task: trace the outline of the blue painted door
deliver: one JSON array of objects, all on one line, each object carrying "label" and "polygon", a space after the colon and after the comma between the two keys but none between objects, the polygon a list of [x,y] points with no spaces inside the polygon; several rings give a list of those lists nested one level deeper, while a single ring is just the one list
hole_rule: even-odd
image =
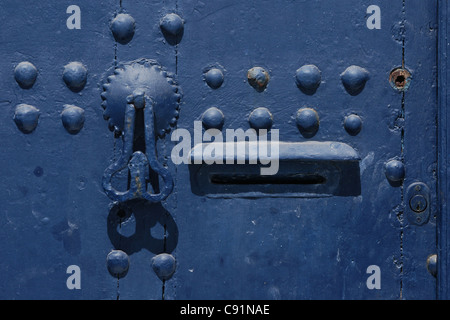
[{"label": "blue painted door", "polygon": [[[437,1],[345,1],[336,5],[325,1],[289,1],[105,0],[88,3],[4,0],[0,6],[2,20],[0,93],[2,146],[1,165],[1,299],[435,299],[438,286],[433,273],[437,232],[436,174],[437,166],[437,46]],[[261,152],[265,139],[278,155],[263,163]],[[247,135],[249,150],[229,156],[226,151],[246,144],[238,139]],[[163,201],[143,200],[143,191],[155,194],[168,192]],[[261,175],[261,168],[276,167],[275,175]],[[135,191],[127,199],[113,188]],[[238,157],[247,157],[245,164],[238,164]]]}]

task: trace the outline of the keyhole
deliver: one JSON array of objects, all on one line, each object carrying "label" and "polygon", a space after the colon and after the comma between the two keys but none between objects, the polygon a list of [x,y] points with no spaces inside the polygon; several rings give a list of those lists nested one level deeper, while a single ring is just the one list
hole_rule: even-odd
[{"label": "keyhole", "polygon": [[395,90],[400,91],[406,91],[409,87],[411,79],[411,75],[409,71],[405,69],[401,68],[398,68],[393,70],[390,74],[389,81],[391,85]]},{"label": "keyhole", "polygon": [[421,195],[417,195],[413,197],[410,202],[410,207],[413,211],[417,213],[421,213],[425,211],[427,209],[428,203],[427,205],[427,200]]}]

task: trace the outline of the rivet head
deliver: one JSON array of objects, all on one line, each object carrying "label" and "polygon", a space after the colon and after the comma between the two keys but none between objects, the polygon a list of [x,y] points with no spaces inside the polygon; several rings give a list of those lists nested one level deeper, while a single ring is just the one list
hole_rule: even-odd
[{"label": "rivet head", "polygon": [[118,14],[111,23],[111,30],[116,41],[119,43],[124,45],[128,43],[133,39],[135,32],[135,19],[131,15],[127,14]]},{"label": "rivet head", "polygon": [[270,76],[268,72],[263,68],[259,67],[255,67],[249,70],[248,71],[247,76],[249,84],[257,91],[259,92],[263,92],[266,88],[270,80]]},{"label": "rivet head", "polygon": [[357,66],[351,66],[345,70],[341,75],[341,79],[343,84],[345,88],[349,94],[355,96],[361,93],[370,77],[369,72],[365,69],[361,67]]},{"label": "rivet head", "polygon": [[362,119],[357,115],[352,114],[352,115],[349,116],[345,118],[344,123],[345,130],[351,135],[354,136],[358,135],[362,129]]},{"label": "rivet head", "polygon": [[256,109],[250,114],[249,118],[249,122],[251,127],[256,130],[266,129],[268,130],[272,127],[273,123],[273,116],[270,111],[266,108],[261,107]]},{"label": "rivet head", "polygon": [[318,113],[314,109],[308,108],[304,108],[297,111],[296,122],[297,126],[301,133],[305,138],[312,138],[317,132],[319,128],[320,122]]},{"label": "rivet head", "polygon": [[213,89],[217,89],[221,87],[224,81],[224,76],[223,71],[217,68],[213,68],[211,69],[205,73],[205,80],[209,87]]},{"label": "rivet head", "polygon": [[206,129],[220,129],[223,127],[224,121],[224,115],[221,110],[215,107],[213,107],[209,109],[203,114],[202,119],[203,124]]},{"label": "rivet head", "polygon": [[437,260],[438,258],[436,254],[432,254],[434,255],[430,255],[427,259],[427,269],[430,274],[435,277],[437,276],[438,271],[437,264]]},{"label": "rivet head", "polygon": [[19,130],[26,134],[33,132],[37,126],[40,115],[40,111],[33,106],[25,104],[21,104],[16,107],[14,116],[14,120]]},{"label": "rivet head", "polygon": [[295,77],[296,83],[299,89],[306,94],[312,95],[316,92],[319,87],[321,83],[321,72],[317,66],[313,65],[305,65],[296,71],[296,75]]},{"label": "rivet head", "polygon": [[63,75],[63,79],[66,84],[68,88],[75,92],[79,92],[85,87],[87,80],[87,69],[82,63],[78,62],[71,62],[64,67]]},{"label": "rivet head", "polygon": [[114,277],[119,279],[124,277],[127,275],[129,268],[130,263],[128,255],[124,252],[120,250],[113,250],[108,254],[107,259],[107,268],[110,274]]},{"label": "rivet head", "polygon": [[79,133],[82,128],[83,128],[85,120],[85,113],[83,109],[76,106],[70,105],[65,105],[64,109],[61,115],[61,117],[63,125],[67,131],[71,134],[75,134]]},{"label": "rivet head", "polygon": [[14,74],[16,82],[18,83],[21,88],[26,89],[30,89],[34,84],[36,80],[38,75],[38,71],[36,67],[32,64],[29,62],[20,62],[16,67],[14,71]]},{"label": "rivet head", "polygon": [[385,173],[388,180],[392,182],[402,182],[405,177],[405,169],[404,165],[401,161],[395,160],[390,160],[385,166]]},{"label": "rivet head", "polygon": [[177,14],[171,13],[164,16],[160,22],[160,27],[163,34],[166,39],[169,43],[169,44],[174,45],[180,42],[184,32],[184,22],[182,18]]},{"label": "rivet head", "polygon": [[171,278],[174,273],[176,269],[176,261],[175,259],[172,255],[165,253],[156,256],[152,258],[152,267],[157,276],[162,280],[167,280]]}]

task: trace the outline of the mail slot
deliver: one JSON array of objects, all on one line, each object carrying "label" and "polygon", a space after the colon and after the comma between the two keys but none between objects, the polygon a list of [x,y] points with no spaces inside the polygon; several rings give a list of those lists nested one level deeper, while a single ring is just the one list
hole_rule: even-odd
[{"label": "mail slot", "polygon": [[[347,144],[335,142],[309,142],[297,143],[275,142],[269,143],[269,150],[271,165],[272,167],[276,161],[277,173],[269,175],[262,174],[261,168],[264,168],[263,161],[259,155],[258,142],[229,142],[218,145],[216,149],[223,148],[223,158],[220,164],[211,164],[213,160],[204,155],[203,150],[211,146],[211,144],[204,144],[194,147],[191,153],[191,161],[190,170],[192,191],[198,195],[206,195],[212,197],[310,197],[342,196],[356,196],[361,193],[360,174],[359,162],[360,158],[355,150]],[[234,152],[231,159],[226,152],[230,150],[242,150],[241,154]],[[277,156],[273,157],[275,148]],[[213,159],[218,159],[216,154]]]}]

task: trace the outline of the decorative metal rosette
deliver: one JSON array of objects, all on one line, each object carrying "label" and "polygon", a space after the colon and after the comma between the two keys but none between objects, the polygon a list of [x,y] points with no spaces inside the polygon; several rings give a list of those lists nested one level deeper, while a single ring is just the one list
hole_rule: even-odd
[{"label": "decorative metal rosette", "polygon": [[147,95],[151,98],[154,103],[155,134],[161,139],[176,125],[179,115],[179,110],[182,96],[181,91],[174,78],[174,76],[165,71],[161,65],[154,60],[146,59],[140,59],[119,65],[114,71],[113,75],[108,76],[106,81],[103,85],[103,91],[101,95],[103,101],[102,106],[104,110],[104,119],[108,121],[109,128],[117,137],[122,135],[124,128],[125,111],[127,103],[127,97],[133,93],[136,89],[143,89]]}]

